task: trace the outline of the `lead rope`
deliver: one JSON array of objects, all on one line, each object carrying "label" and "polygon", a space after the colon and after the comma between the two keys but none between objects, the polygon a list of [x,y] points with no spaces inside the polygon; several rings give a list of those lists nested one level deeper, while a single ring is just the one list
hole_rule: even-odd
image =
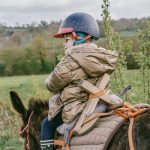
[{"label": "lead rope", "polygon": [[32,111],[29,117],[27,125],[23,128],[23,130],[19,132],[19,135],[22,135],[25,131],[27,133],[26,138],[27,139],[26,146],[26,150],[30,150],[30,148],[29,143],[30,145],[29,140],[29,131],[28,127],[29,129],[29,124],[31,120],[32,116],[34,112]]}]

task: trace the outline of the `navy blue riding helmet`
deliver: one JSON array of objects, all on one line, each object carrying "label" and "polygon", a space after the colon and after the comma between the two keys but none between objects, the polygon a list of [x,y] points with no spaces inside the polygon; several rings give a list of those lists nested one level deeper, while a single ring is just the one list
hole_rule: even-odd
[{"label": "navy blue riding helmet", "polygon": [[[100,34],[99,27],[95,19],[89,15],[88,14],[79,12],[80,13],[75,13],[67,17],[62,23],[57,34],[53,36],[56,38],[63,38],[63,35],[68,33],[72,33],[73,37],[77,40],[79,40],[78,37],[78,36],[83,37],[87,40],[87,39],[91,38],[95,40],[97,40],[99,38]],[[85,35],[87,36],[84,36]]]}]

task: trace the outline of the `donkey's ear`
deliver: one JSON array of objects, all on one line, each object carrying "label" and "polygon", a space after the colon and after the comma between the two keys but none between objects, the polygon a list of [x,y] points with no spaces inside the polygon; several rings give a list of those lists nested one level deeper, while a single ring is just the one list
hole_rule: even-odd
[{"label": "donkey's ear", "polygon": [[24,106],[21,99],[17,93],[18,92],[12,91],[10,91],[10,96],[11,102],[14,108],[23,118],[24,120],[26,118],[27,112],[27,111]]}]

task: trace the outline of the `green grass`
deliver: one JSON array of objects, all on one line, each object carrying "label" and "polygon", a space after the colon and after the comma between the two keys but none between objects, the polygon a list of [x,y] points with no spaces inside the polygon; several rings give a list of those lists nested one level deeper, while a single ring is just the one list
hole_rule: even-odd
[{"label": "green grass", "polygon": [[[45,80],[46,79],[48,75],[32,75],[30,76],[20,76],[4,77],[0,77],[0,101],[4,102],[9,103],[10,99],[9,97],[9,93],[12,89],[13,90],[17,91],[23,100],[26,101],[31,97],[35,96],[36,90],[36,88],[38,88],[42,90],[46,93],[47,91],[44,84]],[[131,101],[135,103],[138,102],[144,102],[144,97],[142,89],[142,83],[140,74],[138,70],[128,70],[125,75],[126,81],[127,81],[127,85],[131,85],[132,86],[132,90],[130,93]],[[114,88],[115,84],[115,81],[112,81],[112,89],[116,89]],[[120,91],[115,91],[116,93]]]},{"label": "green grass", "polygon": [[[140,70],[128,70],[125,74],[126,85],[125,86],[131,85],[132,89],[130,90],[128,94],[130,99],[130,102],[134,104],[137,103],[146,102],[144,103],[150,102],[150,100],[147,100],[143,92],[142,77],[139,71]],[[114,90],[117,94],[118,93],[120,92],[115,90],[115,86],[116,84],[114,78],[112,78],[112,82],[111,84],[113,85],[111,85],[113,92]]]},{"label": "green grass", "polygon": [[47,78],[48,75],[39,75],[35,76],[31,75],[33,76],[20,76],[4,77],[0,77],[0,101],[4,102],[4,103],[8,102],[10,98],[9,97],[9,93],[11,90],[15,90],[16,91],[20,94],[23,99],[24,100],[28,100],[29,98],[34,96],[35,92],[34,85],[32,84],[36,84],[33,82],[38,82],[37,84],[39,85],[41,89],[46,90],[44,83],[46,78]]},{"label": "green grass", "polygon": [[125,30],[127,31],[122,31],[119,33],[121,37],[126,37],[137,36],[138,34],[138,32],[134,30],[129,31]]},{"label": "green grass", "polygon": [[[121,38],[130,37],[135,37],[139,34],[138,33],[136,30],[132,30],[128,31],[127,30],[119,32],[119,34]],[[106,39],[106,37],[100,37],[99,41],[105,41]]]},{"label": "green grass", "polygon": [[[128,93],[127,95],[129,99],[128,98],[129,102],[130,102],[134,104],[139,103],[150,103],[150,99],[148,99],[148,90],[145,95],[143,92],[143,87],[142,76],[139,70],[127,70],[124,75],[124,78],[125,82],[124,87],[127,87],[129,84],[132,88]],[[116,81],[112,75],[111,85],[111,89],[115,94],[116,92],[116,94],[120,92],[123,86],[124,85],[120,85],[120,89],[118,90],[116,90]],[[124,102],[126,100],[126,96],[124,96],[123,98]]]},{"label": "green grass", "polygon": [[6,150],[4,149],[11,150],[24,150],[24,144],[22,143],[24,143],[23,139],[19,138],[9,137],[3,137],[1,138],[0,139],[0,150]]},{"label": "green grass", "polygon": [[[0,101],[4,102],[5,103],[9,103],[10,100],[9,96],[9,92],[12,90],[14,90],[18,92],[23,100],[27,101],[29,98],[35,96],[36,89],[35,91],[35,89],[37,86],[38,85],[40,89],[46,91],[47,91],[44,84],[45,80],[46,79],[48,75],[34,75],[36,76],[30,75],[32,76],[20,76],[4,77],[0,77]],[[142,84],[140,72],[137,70],[128,70],[125,75],[125,76],[127,83],[128,84],[124,86],[131,85],[132,87],[132,89],[130,93],[130,97],[132,102],[135,103],[139,102],[143,102],[145,101],[142,89]],[[115,88],[115,80],[112,80],[112,90],[116,89]],[[118,91],[114,91],[115,93],[120,92]],[[35,85],[36,83],[37,85]]]},{"label": "green grass", "polygon": [[[18,119],[18,114],[14,112],[12,112],[12,107],[10,103],[9,91],[14,90],[18,92],[25,105],[27,105],[29,98],[32,97],[38,96],[37,92],[38,93],[39,93],[43,92],[45,95],[48,91],[49,95],[47,96],[50,97],[50,94],[47,89],[46,89],[44,84],[45,80],[48,76],[49,75],[39,75],[35,76],[31,75],[33,76],[20,76],[4,77],[0,77],[0,116],[2,117],[0,121],[1,125],[0,132],[0,150],[8,149],[11,150],[24,150],[23,145],[23,139],[19,137],[18,133],[20,129],[21,125],[21,120],[20,116]],[[8,120],[11,119],[13,125],[8,125]],[[1,101],[4,105],[3,106],[6,106],[6,109],[4,109],[1,104]],[[9,113],[10,116],[9,117],[5,114]],[[16,119],[13,118],[16,117]]]}]

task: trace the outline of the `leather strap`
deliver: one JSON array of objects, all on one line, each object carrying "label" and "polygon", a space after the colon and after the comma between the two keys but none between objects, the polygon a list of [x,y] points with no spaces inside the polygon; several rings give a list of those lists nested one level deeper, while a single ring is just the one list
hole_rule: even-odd
[{"label": "leather strap", "polygon": [[111,115],[112,113],[113,115],[113,112],[109,112],[107,113],[94,113],[86,119],[84,120],[83,125],[98,117],[102,117]]},{"label": "leather strap", "polygon": [[54,145],[57,145],[63,147],[65,146],[65,142],[62,140],[54,140]]},{"label": "leather strap", "polygon": [[100,90],[97,92],[89,94],[89,99],[99,98],[97,97],[102,96],[106,93],[105,90]]},{"label": "leather strap", "polygon": [[130,122],[128,132],[128,138],[130,150],[134,150],[133,138],[132,136],[133,130],[134,118],[139,115],[145,112],[146,110],[145,108],[141,109],[138,109],[127,103],[125,103],[123,107],[124,108],[119,108],[114,111],[114,113],[119,115],[125,118],[125,119],[129,119]]},{"label": "leather strap", "polygon": [[134,150],[133,137],[132,138],[133,128],[134,118],[130,118],[129,120],[130,122],[128,132],[128,138],[130,150]]}]

